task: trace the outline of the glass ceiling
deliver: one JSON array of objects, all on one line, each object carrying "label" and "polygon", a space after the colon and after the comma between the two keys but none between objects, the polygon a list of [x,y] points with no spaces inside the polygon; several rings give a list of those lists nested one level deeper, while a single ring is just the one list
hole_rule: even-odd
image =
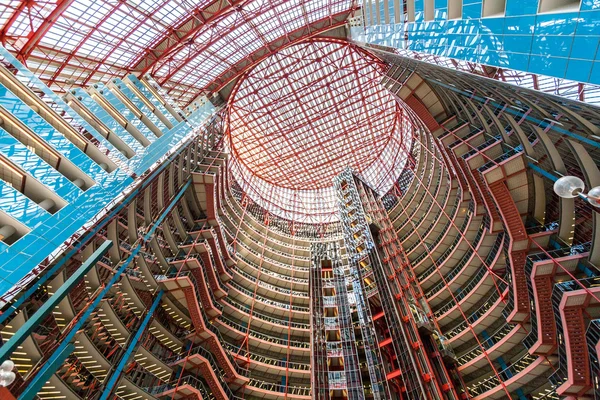
[{"label": "glass ceiling", "polygon": [[13,52],[54,90],[60,92],[75,86],[83,86],[132,73],[139,75],[149,73],[168,90],[170,95],[184,106],[203,92],[212,92],[223,86],[249,67],[283,47],[330,28],[343,25],[349,15],[357,6],[354,0],[121,0],[41,0],[33,2],[6,0],[0,6],[0,34],[3,45]]},{"label": "glass ceiling", "polygon": [[279,216],[299,221],[317,223],[330,222],[338,219],[332,183],[333,178],[349,165],[381,195],[390,189],[402,171],[406,160],[406,149],[410,149],[411,139],[409,122],[391,94],[379,84],[383,71],[383,65],[371,55],[349,43],[326,40],[311,40],[282,50],[265,60],[245,75],[236,88],[230,100],[229,129],[229,144],[232,155],[231,170],[235,179],[251,198],[266,209]]}]

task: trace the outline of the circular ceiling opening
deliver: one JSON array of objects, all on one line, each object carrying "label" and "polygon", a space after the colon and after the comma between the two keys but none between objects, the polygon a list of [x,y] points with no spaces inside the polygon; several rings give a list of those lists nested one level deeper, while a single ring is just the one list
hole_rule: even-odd
[{"label": "circular ceiling opening", "polygon": [[228,145],[231,153],[231,172],[241,187],[255,202],[274,214],[287,219],[311,223],[333,222],[338,218],[332,181],[346,166],[352,167],[371,186],[381,194],[388,191],[403,170],[411,140],[409,123],[403,116],[402,109],[389,92],[379,84],[383,71],[383,64],[373,56],[350,43],[330,40],[312,40],[289,47],[266,59],[247,73],[238,84],[230,100]]}]

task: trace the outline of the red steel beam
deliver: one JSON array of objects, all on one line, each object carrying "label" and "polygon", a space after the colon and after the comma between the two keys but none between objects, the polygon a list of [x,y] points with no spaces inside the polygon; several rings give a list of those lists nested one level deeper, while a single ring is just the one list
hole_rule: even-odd
[{"label": "red steel beam", "polygon": [[75,0],[57,0],[56,6],[48,16],[44,20],[40,26],[34,32],[17,54],[17,58],[25,62],[34,49],[44,36],[50,29],[56,21]]},{"label": "red steel beam", "polygon": [[[61,65],[54,73],[52,77],[47,84],[49,86],[55,82],[65,67],[70,67],[69,63],[73,58],[77,56],[77,53],[82,46],[86,44],[88,39],[97,31],[91,29],[85,36],[71,52],[67,58]],[[100,26],[106,21],[118,10],[120,3],[117,2],[111,10],[99,21],[98,21],[97,25]],[[69,1],[74,1],[72,0],[66,0]]]},{"label": "red steel beam", "polygon": [[[311,31],[310,27],[308,34],[294,38],[295,33],[308,28],[304,27],[299,29],[277,40],[285,43],[279,46],[274,46],[273,50],[268,51],[263,54],[258,50],[224,72],[218,77],[211,84],[207,86],[206,91],[212,93],[220,90],[239,75],[283,48],[297,43],[307,38],[313,37],[331,29],[345,25],[348,16],[353,10],[342,12],[329,17],[324,20],[317,21],[311,24],[312,28],[324,23],[324,25]],[[202,93],[198,92],[193,98]]]},{"label": "red steel beam", "polygon": [[31,3],[27,0],[23,0],[18,6],[15,11],[7,21],[0,31],[0,40],[3,46],[6,44],[6,39],[8,31],[22,13],[26,7],[30,7]]},{"label": "red steel beam", "polygon": [[216,0],[193,10],[188,18],[181,22],[178,27],[172,29],[163,37],[144,51],[145,55],[140,59],[130,66],[131,70],[143,75],[154,69],[157,64],[177,51],[199,32],[202,28],[218,19],[224,15],[243,5],[248,0]]},{"label": "red steel beam", "polygon": [[[199,88],[200,90],[192,96],[186,105],[189,105],[197,96],[207,92],[215,92],[219,90],[236,77],[261,61],[285,47],[299,42],[305,39],[319,34],[330,29],[344,25],[349,14],[353,10],[345,10],[345,11],[335,14],[314,22],[308,26],[303,26],[298,29],[272,41],[265,46],[258,49],[254,52],[250,54],[225,71],[204,88]],[[178,72],[191,61],[198,57],[212,45],[218,41],[223,35],[234,31],[241,26],[236,24],[213,36],[211,40],[205,42],[197,49],[168,69],[168,75],[159,78],[159,83],[163,85],[171,80],[177,72]],[[159,65],[154,66],[156,71],[168,64],[168,60]],[[248,17],[241,22],[246,25]]]}]

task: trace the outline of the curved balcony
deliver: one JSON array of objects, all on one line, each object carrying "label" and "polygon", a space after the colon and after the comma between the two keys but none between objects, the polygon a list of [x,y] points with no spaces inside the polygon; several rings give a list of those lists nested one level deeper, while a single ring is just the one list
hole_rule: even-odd
[{"label": "curved balcony", "polygon": [[[452,254],[458,249],[459,245],[466,241],[471,231],[466,228],[470,226],[471,222],[474,217],[471,209],[469,209],[468,213],[459,231],[464,234],[464,238],[459,233],[445,251],[439,255],[430,252],[429,248],[413,260],[411,262],[418,280],[423,283],[438,270],[445,266],[446,261],[451,258]],[[417,273],[417,268],[424,268],[423,262],[426,258],[433,263],[420,273]],[[430,246],[433,251],[437,248],[437,244]],[[483,230],[480,224],[478,232]],[[463,251],[468,251],[468,245]],[[469,203],[471,208],[473,203]],[[473,236],[477,237],[478,233]]]},{"label": "curved balcony", "polygon": [[261,276],[265,275],[265,282],[274,284],[282,287],[296,285],[307,289],[303,291],[308,291],[309,279],[279,273],[265,268],[260,268],[256,263],[238,256],[236,266],[240,269],[245,270],[249,268],[255,271],[259,271],[260,269]]},{"label": "curved balcony", "polygon": [[[481,257],[486,256],[486,264],[490,264],[487,262],[495,257],[490,257],[490,253],[499,251],[491,245],[495,242],[490,243],[493,239],[485,234],[487,220],[485,216],[481,221],[477,233],[470,246],[465,251],[459,262],[451,268],[448,272],[441,270],[437,275],[442,274],[450,286],[460,283],[469,274],[465,274],[466,270],[476,268]],[[439,270],[435,262],[432,267],[425,271],[428,275],[424,276],[422,283],[423,290],[428,298],[435,299],[440,291],[445,287],[445,283],[441,281],[430,287],[432,278],[436,276],[433,272]],[[443,260],[448,259],[446,255]],[[496,242],[499,240],[496,236]]]},{"label": "curved balcony", "polygon": [[285,264],[273,259],[264,257],[257,251],[247,246],[244,242],[238,241],[236,244],[236,255],[261,266],[266,269],[279,273],[297,276],[304,278],[308,278],[309,267],[297,265]]},{"label": "curved balcony", "polygon": [[233,354],[235,354],[235,358],[243,362],[250,361],[250,369],[259,371],[270,374],[279,375],[286,374],[290,377],[303,378],[310,379],[310,364],[306,363],[292,362],[284,360],[271,358],[251,351],[247,351],[244,349],[229,343],[226,343],[226,348]]},{"label": "curved balcony", "polygon": [[159,398],[165,399],[172,399],[176,400],[181,399],[192,399],[199,400],[210,399],[213,395],[212,390],[208,387],[199,379],[190,375],[186,375],[186,376],[173,380],[169,383],[153,387],[147,389],[148,393],[152,394]]},{"label": "curved balcony", "polygon": [[[415,193],[421,193],[421,195],[417,201],[417,196],[414,196],[408,204],[403,208],[401,213],[396,216],[392,221],[392,225],[396,226],[396,230],[399,234],[404,228],[412,228],[411,222],[422,208],[424,206],[431,208],[433,206],[434,202],[430,200],[426,200],[429,196],[429,192],[433,190],[436,200],[439,193],[443,193],[440,189],[443,185],[439,184],[442,178],[442,172],[443,168],[440,162],[435,159],[432,163],[432,169],[433,173],[430,173],[427,178],[427,182],[422,182],[422,181],[425,170],[424,168],[421,178],[412,180],[419,186]],[[401,219],[403,220],[398,226],[397,221]],[[423,214],[428,214],[428,212],[423,212]]]},{"label": "curved balcony", "polygon": [[282,385],[277,383],[266,382],[255,379],[251,379],[248,385],[244,388],[246,393],[249,393],[262,398],[276,400],[280,399],[282,395],[289,399],[307,400],[311,398],[311,387]]},{"label": "curved balcony", "polygon": [[[447,283],[448,288],[454,293],[460,288],[459,294],[464,292],[474,280],[473,274],[478,275],[482,269],[487,271],[488,269],[495,270],[499,259],[503,255],[501,251],[504,238],[504,234],[497,235],[495,239],[483,236],[483,228],[475,239],[476,243],[475,250],[469,249],[458,264],[448,273],[444,277]],[[432,307],[437,303],[445,298],[448,293],[447,291],[442,294],[441,290],[446,287],[445,281],[441,281],[429,289],[425,294],[429,302]],[[477,267],[484,252],[488,252],[483,260],[483,264]],[[491,248],[489,245],[491,240],[493,240]],[[465,296],[462,294],[459,299]]]},{"label": "curved balcony", "polygon": [[506,393],[501,382],[502,382],[508,391],[512,392],[541,376],[544,376],[548,371],[552,369],[552,365],[544,358],[535,356],[525,353],[522,357],[513,363],[509,367],[497,372],[499,376],[494,375],[467,387],[469,393],[474,400],[493,399],[502,399],[507,397]]},{"label": "curved balcony", "polygon": [[[465,201],[462,197],[462,190],[459,186],[456,190],[456,195],[451,210],[446,213],[448,217],[444,216],[446,222],[436,238],[433,241],[433,243],[440,243],[449,231],[453,221],[456,223],[463,215],[458,215],[459,205]],[[421,236],[424,241],[428,239],[428,235],[439,226],[435,223],[430,223],[427,229]],[[412,245],[405,249],[405,252],[410,256],[418,247],[421,244],[421,240],[416,240]],[[405,241],[413,234],[410,231],[402,237],[400,239],[404,247]],[[425,214],[422,218],[426,218]]]},{"label": "curved balcony", "polygon": [[453,319],[460,318],[462,314],[459,309],[459,306],[462,310],[466,305],[470,308],[479,303],[482,298],[492,290],[498,291],[502,278],[492,275],[486,267],[481,266],[477,273],[471,277],[466,286],[457,291],[453,298],[444,303],[440,306],[432,309],[435,317],[440,321],[444,319]]},{"label": "curved balcony", "polygon": [[[284,264],[307,266],[310,262],[310,254],[298,254],[309,252],[307,247],[301,247],[283,243],[279,244],[275,243],[268,243],[269,236],[265,237],[261,231],[250,231],[250,233],[238,227],[236,231],[237,242],[241,242],[254,249],[264,249],[265,257],[280,261]],[[231,232],[231,229],[225,225],[229,232]]]},{"label": "curved balcony", "polygon": [[[421,193],[417,188],[422,184],[426,171],[434,171],[436,168],[436,159],[427,151],[421,151],[416,154],[413,154],[417,160],[415,164],[416,166],[416,171],[413,171],[410,182],[405,187],[404,193]],[[404,213],[407,208],[412,206],[415,200],[415,196],[410,197],[402,196],[392,209],[389,212],[393,225],[396,226],[396,223]],[[421,134],[418,140],[413,140],[413,146],[416,148],[428,147],[432,152],[437,153],[437,149],[433,144],[430,137]],[[425,195],[423,193],[421,197],[418,201],[419,204]]]},{"label": "curved balcony", "polygon": [[[416,161],[412,164],[412,168],[406,168],[396,182],[403,193],[413,192],[410,190],[421,183],[418,180],[423,178],[425,171],[430,164],[426,164],[429,159],[429,155],[428,151],[418,151],[423,149],[422,141],[427,139],[420,133],[419,138],[413,141],[412,157]],[[383,199],[387,211],[394,226],[396,226],[396,222],[399,218],[400,214],[406,209],[406,207],[413,199],[406,196],[398,196],[393,194],[393,192],[389,192]],[[435,149],[431,143],[429,147]],[[419,174],[419,179],[416,178]]]},{"label": "curved balcony", "polygon": [[[474,138],[478,136],[480,137],[480,141],[485,140],[480,135],[484,133],[484,130],[481,128],[467,123],[460,127],[459,130],[454,131],[451,135],[446,136],[444,142],[449,149],[456,147],[463,143],[469,143]],[[474,143],[470,143],[472,145],[478,145]],[[454,141],[450,142],[451,139],[455,139]],[[464,136],[460,135],[464,133]]]},{"label": "curved balcony", "polygon": [[458,369],[464,375],[472,373],[477,370],[488,366],[489,361],[483,352],[482,347],[486,351],[489,358],[493,360],[503,355],[508,353],[511,349],[522,346],[522,341],[527,332],[517,325],[506,324],[497,329],[487,340],[480,339],[481,346],[477,345],[465,351],[464,354],[456,358],[459,365]]},{"label": "curved balcony", "polygon": [[298,316],[308,320],[310,316],[310,307],[298,306],[292,304],[279,302],[260,296],[236,283],[234,280],[228,283],[230,290],[229,295],[235,298],[239,302],[246,302],[254,300],[254,308],[259,308],[259,310],[282,316],[287,316],[291,310]]},{"label": "curved balcony", "polygon": [[[234,266],[231,270],[238,275],[237,276],[241,277],[241,281],[243,282],[258,293],[262,296],[271,298],[277,301],[290,301],[290,297],[293,297],[294,301],[303,305],[307,304],[309,300],[308,292],[291,290],[283,287],[272,285],[260,279],[258,279],[253,275],[242,270]],[[258,276],[262,276],[262,271],[261,269]],[[237,279],[236,282],[241,283]]]},{"label": "curved balcony", "polygon": [[497,290],[494,290],[486,299],[481,301],[474,309],[465,311],[465,315],[467,315],[467,320],[459,319],[460,322],[450,327],[442,326],[442,330],[451,345],[457,347],[471,338],[469,326],[470,324],[477,334],[485,329],[499,318],[503,317],[504,299],[508,296],[510,289],[507,284],[500,282],[498,286],[502,294],[501,296]]},{"label": "curved balcony", "polygon": [[[273,332],[281,334],[286,334],[290,328],[296,333],[308,335],[311,331],[310,324],[297,321],[291,317],[287,319],[277,318],[256,310],[252,310],[252,323],[260,328]],[[226,297],[223,301],[227,315],[232,315],[239,314],[238,320],[250,319],[251,306],[246,303],[240,303],[229,297]]]},{"label": "curved balcony", "polygon": [[[208,383],[209,389],[199,380],[192,376],[183,377],[178,381],[175,380],[168,384],[152,388],[149,391],[159,397],[172,396],[179,392],[182,398],[184,394],[197,396],[198,394],[203,395],[207,393],[211,394],[217,398],[230,399],[242,399],[234,394],[229,386],[221,377],[223,371],[219,369],[217,364],[211,353],[200,347],[191,350],[189,355],[177,358],[172,360],[172,365],[183,365],[191,371],[196,371],[199,369],[203,377]],[[310,395],[310,387],[298,386],[291,385],[289,386],[266,382],[256,378],[253,378],[243,386],[245,393],[259,392],[264,398],[277,398],[283,394],[287,394],[287,398],[294,398],[303,399]]]},{"label": "curved balcony", "polygon": [[248,337],[255,346],[259,347],[271,352],[276,351],[286,355],[289,347],[295,352],[299,351],[310,352],[310,341],[289,340],[281,337],[277,337],[252,329],[252,324],[250,329],[243,325],[226,317],[222,316],[217,321],[222,329],[221,330],[222,334],[233,336],[236,339],[243,339]]},{"label": "curved balcony", "polygon": [[[410,225],[404,225],[410,229],[400,238],[404,245],[406,242],[414,240],[413,244],[407,247],[412,251],[419,243],[421,238],[426,241],[430,232],[438,225],[434,221],[439,223],[440,218],[445,217],[444,212],[448,206],[449,201],[454,195],[453,209],[445,214],[453,217],[460,201],[458,190],[455,181],[449,180],[449,190],[445,190],[447,186],[440,184],[436,188],[433,194],[435,201],[423,202],[416,211],[418,212],[423,204],[428,204],[429,208],[420,214],[420,218],[410,221]],[[425,232],[420,232],[424,226]],[[412,234],[419,231],[418,235]],[[407,254],[411,252],[407,250]]]}]

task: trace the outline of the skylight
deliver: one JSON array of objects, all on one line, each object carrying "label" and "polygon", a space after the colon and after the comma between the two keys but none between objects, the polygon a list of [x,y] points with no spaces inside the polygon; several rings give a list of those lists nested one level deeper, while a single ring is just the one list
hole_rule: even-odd
[{"label": "skylight", "polygon": [[354,0],[174,0],[76,0],[61,2],[44,0],[30,3],[8,0],[7,7],[0,7],[0,30],[3,34],[3,45],[26,62],[27,66],[57,92],[69,90],[72,86],[84,86],[133,73],[137,75],[150,74],[183,106],[202,93],[214,92],[250,67],[279,49],[336,26],[343,26],[349,14],[358,7]]},{"label": "skylight", "polygon": [[289,47],[268,58],[245,75],[230,99],[229,144],[232,155],[231,170],[235,179],[253,200],[278,216],[304,222],[321,223],[337,220],[337,210],[332,185],[333,178],[347,166],[353,167],[375,190],[382,194],[388,191],[403,170],[411,137],[402,133],[410,131],[401,109],[390,93],[379,84],[384,66],[371,55],[349,43],[329,40],[310,40],[305,43]]}]

